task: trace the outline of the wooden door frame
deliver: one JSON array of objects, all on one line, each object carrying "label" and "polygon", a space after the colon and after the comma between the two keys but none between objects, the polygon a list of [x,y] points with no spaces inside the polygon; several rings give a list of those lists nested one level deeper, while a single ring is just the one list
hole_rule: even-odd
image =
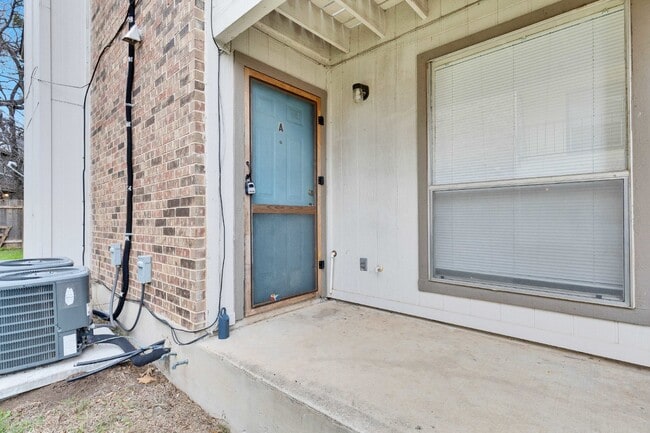
[{"label": "wooden door frame", "polygon": [[[245,141],[244,160],[251,161],[251,149],[252,145],[251,128],[251,84],[253,79],[272,86],[282,91],[306,100],[313,103],[315,107],[314,132],[315,140],[314,155],[315,159],[314,182],[314,189],[316,196],[315,245],[315,258],[317,263],[323,259],[323,233],[322,228],[324,189],[317,181],[318,177],[322,175],[323,163],[322,144],[323,126],[316,120],[322,116],[322,102],[319,96],[262,73],[248,67],[244,67],[244,116],[245,128],[244,137]],[[316,275],[315,282],[316,286],[315,291],[257,307],[253,307],[252,296],[252,229],[251,196],[246,195],[244,202],[244,254],[244,313],[246,317],[316,298],[322,293],[323,270],[315,264]]]}]

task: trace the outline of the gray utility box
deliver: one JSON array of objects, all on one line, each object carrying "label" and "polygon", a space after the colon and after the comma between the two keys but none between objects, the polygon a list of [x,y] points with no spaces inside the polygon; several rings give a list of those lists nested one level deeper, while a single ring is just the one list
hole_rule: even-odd
[{"label": "gray utility box", "polygon": [[139,282],[143,284],[151,283],[152,277],[152,256],[138,256],[137,261],[137,277]]},{"label": "gray utility box", "polygon": [[91,322],[91,311],[89,301],[89,273],[87,268],[69,267],[0,274],[0,374],[22,370],[76,356],[81,352],[83,335]]}]

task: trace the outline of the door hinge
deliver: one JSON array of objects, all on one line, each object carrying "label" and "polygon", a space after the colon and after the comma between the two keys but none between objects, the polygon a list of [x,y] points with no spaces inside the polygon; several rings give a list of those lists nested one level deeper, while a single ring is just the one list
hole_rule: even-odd
[{"label": "door hinge", "polygon": [[325,262],[324,260],[320,260],[318,263],[318,268],[320,269],[324,269],[325,267]]},{"label": "door hinge", "polygon": [[320,125],[324,125],[324,117],[322,116],[318,116],[318,124]]},{"label": "door hinge", "polygon": [[318,176],[318,179],[317,180],[319,185],[324,185],[325,183],[325,181],[324,176]]}]

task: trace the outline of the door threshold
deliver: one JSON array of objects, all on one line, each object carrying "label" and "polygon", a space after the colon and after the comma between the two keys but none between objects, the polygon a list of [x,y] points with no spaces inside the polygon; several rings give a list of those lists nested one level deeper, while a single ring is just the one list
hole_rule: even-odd
[{"label": "door threshold", "polygon": [[327,298],[320,297],[317,297],[292,304],[275,308],[274,309],[248,316],[236,322],[230,329],[235,329],[272,318],[284,314],[297,310],[329,301]]}]

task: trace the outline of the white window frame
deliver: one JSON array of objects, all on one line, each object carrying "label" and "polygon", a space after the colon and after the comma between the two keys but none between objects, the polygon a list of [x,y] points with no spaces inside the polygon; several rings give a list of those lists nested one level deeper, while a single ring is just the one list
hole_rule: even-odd
[{"label": "white window frame", "polygon": [[[634,287],[633,240],[632,225],[633,215],[632,160],[633,156],[632,135],[630,119],[631,107],[631,64],[629,0],[603,0],[590,5],[486,41],[432,60],[428,62],[427,73],[428,92],[427,99],[427,145],[429,157],[427,163],[427,176],[428,266],[427,264],[429,282],[472,287],[482,289],[515,293],[626,308],[634,308],[635,292]],[[627,135],[626,150],[627,156],[626,160],[627,170],[586,174],[528,178],[448,184],[434,184],[432,178],[434,159],[434,106],[435,82],[433,78],[433,71],[444,65],[482,53],[500,49],[504,45],[552,30],[592,19],[594,15],[612,10],[619,9],[624,10],[626,97],[626,127]],[[432,211],[434,193],[440,191],[454,191],[510,187],[613,180],[620,180],[624,181],[623,202],[624,233],[624,301],[616,301],[580,295],[574,292],[547,291],[542,288],[518,287],[485,282],[469,282],[464,280],[449,278],[436,278],[433,274],[433,251],[432,247],[433,225]]]}]

